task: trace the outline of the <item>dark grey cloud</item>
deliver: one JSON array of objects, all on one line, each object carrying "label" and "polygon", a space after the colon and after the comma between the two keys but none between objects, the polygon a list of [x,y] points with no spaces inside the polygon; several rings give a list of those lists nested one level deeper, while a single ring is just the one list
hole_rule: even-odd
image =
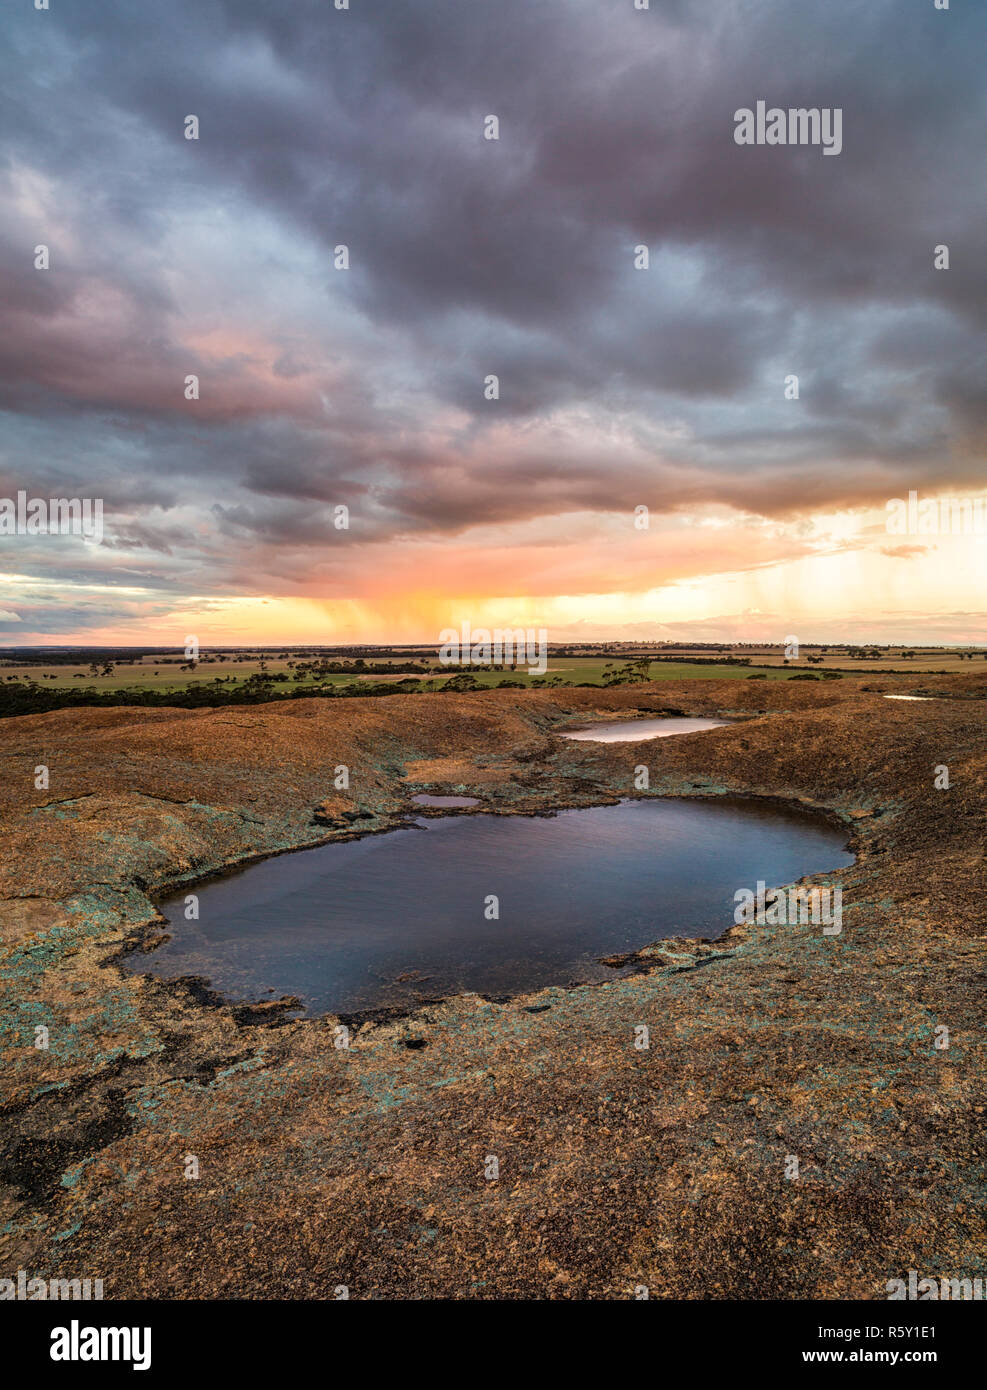
[{"label": "dark grey cloud", "polygon": [[[149,583],[197,580],[204,592],[243,572],[233,542],[319,547],[327,508],[345,501],[357,520],[338,546],[642,501],[668,511],[710,500],[775,516],[810,506],[871,502],[905,487],[983,483],[986,206],[982,146],[987,9],[830,0],[653,1],[649,12],[609,0],[355,0],[342,12],[319,0],[181,0],[163,7],[62,0],[51,11],[7,13],[3,58],[5,137],[0,177],[8,195],[0,220],[0,405],[6,413],[0,484],[99,490],[118,518],[109,546],[155,560]],[[817,149],[739,148],[733,141],[733,110],[756,103],[843,107],[844,152],[828,159]],[[581,450],[570,427],[562,457],[546,444],[559,419],[583,414],[592,425]],[[190,406],[180,388],[188,372],[202,377],[202,400]],[[798,405],[782,400],[782,380],[793,371],[803,384]],[[52,245],[52,270],[30,268],[38,242]],[[352,269],[332,269],[336,244],[349,245]],[[500,117],[500,141],[482,140],[486,114]],[[933,270],[936,244],[949,243],[951,269]],[[200,141],[183,140],[186,114],[200,117]],[[500,401],[482,399],[487,374],[500,377]],[[651,270],[633,270],[633,248],[649,247]],[[605,444],[613,420],[624,442]]]}]

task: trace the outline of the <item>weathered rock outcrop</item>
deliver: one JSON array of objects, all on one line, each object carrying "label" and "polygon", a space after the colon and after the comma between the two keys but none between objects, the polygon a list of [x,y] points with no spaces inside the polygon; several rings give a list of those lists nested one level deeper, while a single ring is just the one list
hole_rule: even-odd
[{"label": "weathered rock outcrop", "polygon": [[[387,697],[210,710],[79,710],[0,722],[0,1018],[0,1274],[103,1277],[108,1297],[326,1297],[344,1283],[353,1297],[626,1297],[641,1283],[656,1297],[884,1297],[884,1283],[908,1270],[983,1275],[984,1211],[985,776],[987,761],[987,677],[920,678],[933,703],[887,702],[881,691],[914,687],[871,676],[837,682],[701,681],[616,688]],[[826,809],[844,822],[858,858],[837,877],[844,890],[844,932],[827,939],[811,928],[736,928],[713,948],[666,941],[634,962],[642,971],[601,986],[552,990],[500,1005],[469,995],[422,1007],[414,1016],[353,1027],[347,1049],[333,1019],[290,1020],[283,1001],[262,1010],[224,1005],[200,980],[164,983],[121,971],[113,957],[151,921],[157,892],[251,858],[398,823],[416,790],[470,793],[505,814],[630,796],[638,764],[650,768],[650,794],[781,796]],[[552,736],[566,722],[667,708],[740,717],[733,726],[646,744],[573,743]],[[52,772],[48,791],[34,790],[33,768],[44,761]],[[334,791],[334,768],[349,768],[349,790]],[[650,1049],[634,1048],[635,1026],[649,1026]],[[485,1177],[486,1156],[498,1156],[500,1179]],[[940,765],[949,766],[949,791],[933,785]]]}]

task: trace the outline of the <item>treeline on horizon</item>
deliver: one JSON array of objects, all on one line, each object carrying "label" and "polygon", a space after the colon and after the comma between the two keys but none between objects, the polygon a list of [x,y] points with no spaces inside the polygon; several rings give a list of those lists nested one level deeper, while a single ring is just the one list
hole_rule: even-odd
[{"label": "treeline on horizon", "polygon": [[[450,678],[440,686],[428,688],[421,679],[408,679],[403,681],[302,687],[288,690],[278,689],[269,681],[252,679],[239,686],[198,683],[179,690],[159,690],[136,687],[100,691],[92,687],[61,689],[17,682],[0,684],[0,719],[81,707],[158,707],[201,708],[257,704],[307,698],[326,698],[383,697],[388,695],[474,691],[495,688],[527,688],[524,682],[507,678],[489,688],[466,671]],[[540,684],[572,685],[557,678]]]},{"label": "treeline on horizon", "polygon": [[[436,659],[440,647],[385,643],[373,645],[251,645],[210,647],[198,660],[203,663],[237,660],[294,658],[320,664],[335,657],[345,670],[355,661],[373,671],[373,657],[399,652],[410,670],[414,664]],[[653,661],[680,661],[683,653],[711,653],[689,658],[694,662],[742,664],[752,657],[732,654],[738,649],[752,652],[782,650],[786,644],[766,642],[646,642],[616,641],[593,643],[547,643],[550,657],[632,654],[639,657],[648,654]],[[106,664],[139,665],[144,657],[168,664],[188,660],[181,646],[82,646],[53,647],[35,646],[0,646],[0,665],[42,666]],[[919,644],[909,651],[904,643],[801,643],[804,650],[855,657],[899,651],[904,658],[924,652],[958,653],[965,645],[968,656],[986,654],[983,645],[970,649],[969,644]],[[397,663],[392,662],[387,669],[395,670]]]}]

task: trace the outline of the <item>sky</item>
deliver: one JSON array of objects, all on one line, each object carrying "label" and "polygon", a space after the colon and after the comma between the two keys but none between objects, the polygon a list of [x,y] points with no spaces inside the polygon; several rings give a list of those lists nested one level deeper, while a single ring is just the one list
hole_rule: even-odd
[{"label": "sky", "polygon": [[[436,641],[444,626],[545,626],[551,639],[985,642],[987,534],[889,534],[889,499],[987,496],[985,83],[987,5],[972,0],[744,0],[480,0],[211,0],[51,2],[46,12],[19,0],[0,21],[0,496],[100,498],[102,536],[0,534],[0,645],[311,643]],[[737,144],[735,112],[767,106],[842,110],[842,147]]]}]

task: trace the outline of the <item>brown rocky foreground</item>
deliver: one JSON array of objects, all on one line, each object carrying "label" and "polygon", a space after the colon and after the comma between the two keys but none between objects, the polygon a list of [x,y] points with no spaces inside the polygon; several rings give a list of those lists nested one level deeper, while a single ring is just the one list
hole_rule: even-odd
[{"label": "brown rocky foreground", "polygon": [[[0,1276],[102,1277],[107,1297],[175,1298],[368,1297],[629,1298],[643,1284],[655,1298],[884,1298],[889,1278],[985,1275],[985,804],[987,677],[913,677],[826,682],[694,681],[630,687],[326,700],[208,710],[79,710],[0,722],[0,1020]],[[414,1015],[353,1026],[350,1048],[335,1047],[337,1019],[292,1020],[281,1007],[229,1008],[194,981],[167,984],[123,971],[113,958],[147,928],[160,889],[256,856],[398,823],[415,791],[471,793],[503,813],[604,802],[633,792],[633,768],[648,764],[651,794],[717,796],[725,792],[794,799],[841,817],[858,859],[834,879],[844,887],[843,934],[824,938],[818,926],[736,928],[715,943],[662,943],[629,978],[497,1003],[471,995],[423,1005]],[[596,714],[668,711],[741,716],[734,726],[643,744],[568,743],[552,731]],[[893,690],[936,696],[929,703],[884,700]],[[333,791],[336,765],[350,767],[349,793]],[[634,1028],[649,1026],[650,1049],[634,1049]],[[50,767],[49,789],[34,790],[37,765]],[[499,1159],[499,1180],[484,1176],[489,1155]],[[199,1178],[186,1179],[187,1156],[198,1159]],[[943,764],[951,786],[934,786]]]}]

